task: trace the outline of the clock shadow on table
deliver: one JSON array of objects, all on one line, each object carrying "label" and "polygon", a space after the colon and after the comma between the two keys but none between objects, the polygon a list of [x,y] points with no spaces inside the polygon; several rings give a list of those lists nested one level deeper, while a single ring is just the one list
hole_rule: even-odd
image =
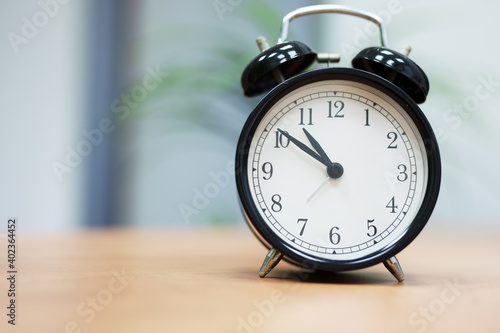
[{"label": "clock shadow on table", "polygon": [[332,284],[355,285],[388,285],[386,284],[402,285],[402,283],[397,282],[393,276],[388,272],[381,271],[379,272],[359,270],[344,272],[314,271],[295,269],[288,270],[284,269],[275,269],[267,275],[264,279],[279,280],[294,282],[310,283],[315,284]]}]

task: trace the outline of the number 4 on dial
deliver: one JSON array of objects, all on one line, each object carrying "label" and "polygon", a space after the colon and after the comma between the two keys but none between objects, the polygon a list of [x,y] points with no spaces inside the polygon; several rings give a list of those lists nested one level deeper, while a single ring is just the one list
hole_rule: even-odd
[{"label": "number 4 on dial", "polygon": [[396,209],[398,209],[398,207],[395,202],[395,197],[393,196],[392,198],[386,206],[386,208],[390,209],[391,210],[390,213],[396,213]]}]

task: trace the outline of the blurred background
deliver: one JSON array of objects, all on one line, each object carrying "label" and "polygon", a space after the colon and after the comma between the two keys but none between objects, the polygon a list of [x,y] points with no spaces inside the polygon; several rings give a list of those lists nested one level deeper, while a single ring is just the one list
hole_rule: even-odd
[{"label": "blurred background", "polygon": [[[244,224],[238,201],[232,167],[238,136],[247,117],[260,98],[244,98],[240,86],[240,75],[247,63],[259,53],[254,39],[264,34],[272,45],[277,42],[282,18],[287,13],[302,6],[333,2],[327,1],[193,0],[180,2],[156,0],[129,1],[113,0],[24,0],[0,2],[2,107],[0,113],[0,219],[17,216],[20,229],[35,232],[51,232],[99,226],[167,227],[188,227]],[[500,113],[500,64],[496,58],[500,51],[498,40],[500,3],[479,0],[470,5],[454,1],[357,0],[335,2],[376,13],[388,24],[389,47],[397,50],[407,43],[413,47],[410,55],[427,73],[432,86],[427,101],[421,106],[436,132],[441,148],[443,171],[441,193],[431,221],[432,225],[455,228],[488,228],[500,223],[499,133]],[[336,52],[342,55],[341,66],[350,66],[351,59],[360,49],[379,44],[370,22],[336,14],[300,18],[292,23],[289,38],[308,43],[316,52]]]}]

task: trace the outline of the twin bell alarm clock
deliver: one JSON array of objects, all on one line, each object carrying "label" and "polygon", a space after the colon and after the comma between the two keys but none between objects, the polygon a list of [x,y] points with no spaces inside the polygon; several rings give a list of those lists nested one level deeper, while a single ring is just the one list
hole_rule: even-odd
[{"label": "twin bell alarm clock", "polygon": [[[236,151],[236,182],[241,206],[248,224],[256,236],[269,250],[259,274],[263,278],[283,259],[298,266],[323,271],[349,271],[383,263],[399,282],[405,279],[396,255],[414,240],[429,220],[438,197],[441,175],[441,164],[437,140],[427,119],[418,105],[426,100],[429,89],[429,82],[423,70],[405,54],[388,48],[385,24],[377,17],[370,13],[339,5],[319,5],[301,8],[286,15],[283,20],[281,34],[277,44],[270,47],[262,37],[257,40],[261,51],[244,69],[241,80],[244,95],[248,97],[266,93],[249,116],[241,132]],[[324,13],[344,14],[367,19],[379,27],[381,45],[369,47],[359,52],[352,60],[352,68],[330,67],[331,63],[339,62],[339,56],[334,54],[318,54],[301,41],[287,41],[289,23],[297,17]],[[328,65],[312,70],[306,69],[315,62]]]}]

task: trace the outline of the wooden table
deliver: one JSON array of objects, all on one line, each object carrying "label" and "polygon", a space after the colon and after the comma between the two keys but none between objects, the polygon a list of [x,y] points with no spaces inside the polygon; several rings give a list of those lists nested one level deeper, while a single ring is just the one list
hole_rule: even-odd
[{"label": "wooden table", "polygon": [[169,230],[98,230],[48,236],[18,234],[16,318],[16,326],[7,324],[8,291],[5,233],[1,238],[1,266],[0,299],[2,312],[0,332],[98,332],[245,332],[490,332],[500,332],[500,231],[476,232],[447,232],[427,229],[398,257],[406,274],[405,283],[398,283],[381,265],[357,271],[337,274],[316,274],[298,269],[286,263],[281,263],[264,279],[259,278],[257,272],[267,251],[246,228],[221,229]]}]

